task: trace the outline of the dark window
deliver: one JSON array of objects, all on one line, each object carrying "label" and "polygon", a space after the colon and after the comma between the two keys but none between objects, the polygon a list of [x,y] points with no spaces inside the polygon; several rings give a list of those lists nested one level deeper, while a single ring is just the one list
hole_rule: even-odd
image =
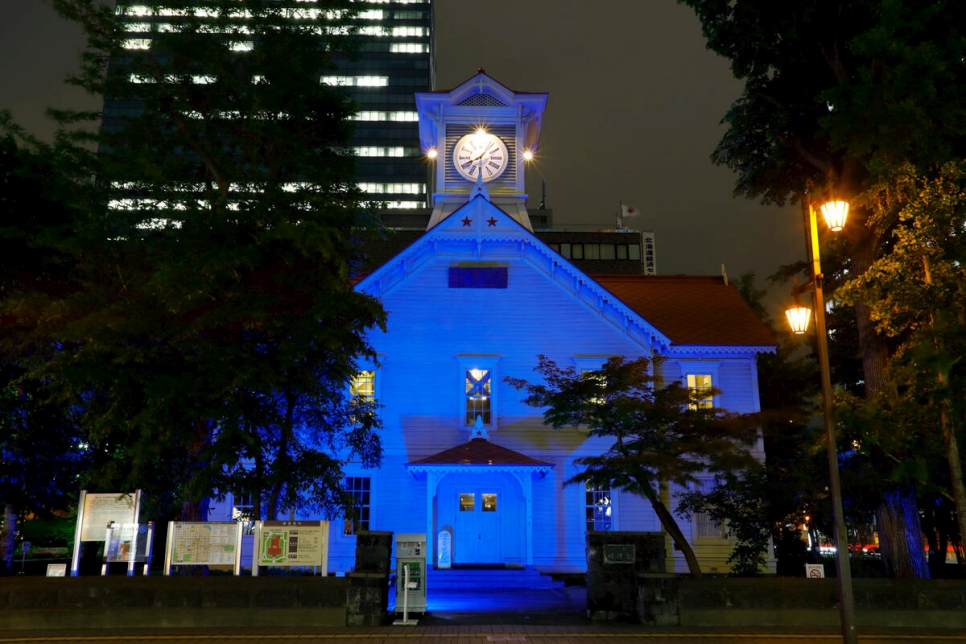
[{"label": "dark window", "polygon": [[508,268],[504,267],[449,267],[449,288],[499,288],[504,289],[508,287]]},{"label": "dark window", "polygon": [[351,505],[350,516],[347,516],[344,522],[344,535],[350,535],[356,534],[360,531],[370,530],[370,477],[345,477],[345,491],[351,498]]}]

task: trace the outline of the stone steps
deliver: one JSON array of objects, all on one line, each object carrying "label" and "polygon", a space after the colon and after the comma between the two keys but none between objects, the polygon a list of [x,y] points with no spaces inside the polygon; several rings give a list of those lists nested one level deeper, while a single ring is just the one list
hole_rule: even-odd
[{"label": "stone steps", "polygon": [[563,588],[565,583],[556,581],[551,576],[542,574],[537,570],[530,568],[518,568],[516,569],[448,569],[444,570],[430,569],[427,575],[427,587],[443,589],[450,588],[514,588],[547,589]]}]

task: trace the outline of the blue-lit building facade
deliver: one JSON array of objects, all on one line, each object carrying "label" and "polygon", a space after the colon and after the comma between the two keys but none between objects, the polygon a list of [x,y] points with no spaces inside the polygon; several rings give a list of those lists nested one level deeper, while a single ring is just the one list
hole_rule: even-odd
[{"label": "blue-lit building facade", "polygon": [[[451,533],[453,565],[527,567],[546,572],[585,570],[585,534],[594,530],[661,531],[660,523],[645,499],[614,489],[563,484],[578,471],[577,458],[605,451],[609,444],[577,427],[556,431],[543,425],[541,413],[521,402],[523,395],[503,382],[506,376],[533,379],[538,354],[582,371],[597,369],[611,356],[663,356],[663,377],[723,391],[707,402],[738,412],[758,411],[756,354],[773,349],[774,340],[735,291],[722,277],[587,275],[535,236],[527,213],[523,166],[526,157],[537,152],[547,94],[514,92],[481,72],[451,91],[417,93],[421,151],[436,153],[434,207],[427,232],[362,279],[356,287],[381,299],[388,314],[388,329],[370,334],[379,359],[363,368],[353,394],[374,396],[382,406],[384,459],[377,471],[347,464],[347,488],[356,497],[360,520],[332,523],[329,571],[352,569],[356,529],[428,534],[430,563],[436,560],[438,534]],[[698,515],[685,529],[705,570],[724,572],[731,546],[719,526]],[[685,563],[668,541],[668,569],[685,571]],[[678,490],[662,491],[670,507]]]}]

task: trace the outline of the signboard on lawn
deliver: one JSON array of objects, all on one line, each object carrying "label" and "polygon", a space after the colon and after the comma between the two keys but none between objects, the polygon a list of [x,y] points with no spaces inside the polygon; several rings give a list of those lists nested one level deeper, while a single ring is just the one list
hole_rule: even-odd
[{"label": "signboard on lawn", "polygon": [[[82,490],[79,497],[77,523],[75,529],[74,545],[70,572],[70,576],[77,576],[79,572],[80,555],[82,542],[104,542],[108,539],[107,534],[109,525],[136,524],[138,520],[141,491],[137,490],[133,493],[92,493]],[[134,561],[129,561],[129,572],[133,572]]]},{"label": "signboard on lawn", "polygon": [[139,495],[139,491],[135,494],[99,493],[90,493],[82,492],[81,504],[82,512],[78,517],[80,524],[80,541],[86,541],[105,542],[108,524],[112,522],[116,524],[136,523],[137,519]]},{"label": "signboard on lawn", "polygon": [[329,521],[261,521],[256,523],[255,546],[255,556],[252,575],[258,575],[257,569],[261,566],[322,566],[322,576],[327,575],[327,566]]},{"label": "signboard on lawn", "polygon": [[169,522],[166,550],[165,575],[170,574],[170,565],[232,565],[235,569],[235,574],[239,574],[243,523],[233,522]]}]

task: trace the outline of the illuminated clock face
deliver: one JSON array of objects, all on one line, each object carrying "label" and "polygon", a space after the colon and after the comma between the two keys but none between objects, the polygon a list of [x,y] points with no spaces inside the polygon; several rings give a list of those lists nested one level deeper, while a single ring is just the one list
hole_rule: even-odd
[{"label": "illuminated clock face", "polygon": [[459,174],[468,180],[475,182],[481,175],[483,182],[491,181],[502,175],[508,164],[508,151],[506,146],[497,136],[484,132],[477,132],[463,136],[454,147],[453,162]]}]

